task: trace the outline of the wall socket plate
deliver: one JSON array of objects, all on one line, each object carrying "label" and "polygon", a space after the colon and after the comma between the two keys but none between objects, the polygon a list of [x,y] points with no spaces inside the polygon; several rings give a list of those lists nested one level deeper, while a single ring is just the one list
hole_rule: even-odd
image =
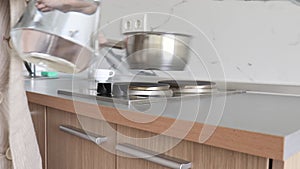
[{"label": "wall socket plate", "polygon": [[142,31],[146,31],[147,29],[147,14],[133,14],[135,15],[126,16],[122,18],[121,29],[121,30],[123,34],[126,33]]}]

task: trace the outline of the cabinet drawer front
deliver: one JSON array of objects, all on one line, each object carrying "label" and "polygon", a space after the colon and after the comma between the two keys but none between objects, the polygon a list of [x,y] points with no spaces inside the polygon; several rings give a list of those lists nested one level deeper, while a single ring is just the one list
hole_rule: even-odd
[{"label": "cabinet drawer front", "polygon": [[[117,125],[118,130],[117,139],[118,144],[128,144],[144,148],[145,149],[161,153],[170,157],[186,161],[192,163],[192,168],[195,169],[268,169],[268,164],[269,160],[265,158],[258,157],[246,154],[223,149],[187,141],[182,141],[175,138],[170,137],[166,136],[160,136],[153,140],[149,141],[144,138],[154,137],[155,134],[123,126]],[[142,159],[134,158],[123,153],[118,151],[117,162],[117,169],[129,169],[133,168],[142,169],[165,169],[169,168]],[[160,151],[163,149],[166,149],[166,147],[171,149],[164,152]],[[172,149],[170,145],[175,145]]]},{"label": "cabinet drawer front", "polygon": [[189,169],[192,167],[192,163],[190,162],[164,155],[139,147],[128,144],[119,144],[116,146],[116,150],[137,158],[141,159],[158,164],[159,165],[168,167],[174,169]]},{"label": "cabinet drawer front", "polygon": [[[48,169],[97,169],[101,168],[110,169],[115,169],[115,154],[116,135],[115,131],[116,127],[115,125],[106,123],[106,122],[75,115],[77,114],[62,111],[50,108],[47,108],[47,121],[48,163]],[[100,145],[95,144],[97,138],[102,139]],[[88,130],[88,136],[85,134]],[[102,137],[106,135],[106,139]],[[68,133],[65,132],[67,129]]]}]

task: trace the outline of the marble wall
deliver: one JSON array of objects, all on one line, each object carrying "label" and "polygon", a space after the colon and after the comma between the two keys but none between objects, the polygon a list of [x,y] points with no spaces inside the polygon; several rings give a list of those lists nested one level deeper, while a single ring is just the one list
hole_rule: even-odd
[{"label": "marble wall", "polygon": [[179,78],[185,78],[192,72],[195,78],[202,79],[222,80],[257,83],[296,84],[300,84],[300,7],[286,0],[264,1],[252,1],[230,0],[219,1],[215,0],[104,0],[102,3],[101,29],[107,38],[119,40],[123,38],[120,30],[122,16],[148,12],[147,27],[152,28],[161,25],[155,30],[160,31],[179,32],[191,34],[195,36],[190,47],[195,50],[186,72],[169,72]]}]

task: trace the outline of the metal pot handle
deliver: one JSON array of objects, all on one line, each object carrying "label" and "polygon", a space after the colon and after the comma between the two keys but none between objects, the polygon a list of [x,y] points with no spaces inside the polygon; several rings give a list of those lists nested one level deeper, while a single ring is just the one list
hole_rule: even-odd
[{"label": "metal pot handle", "polygon": [[124,41],[119,41],[115,40],[107,39],[107,42],[102,44],[98,44],[104,47],[109,47],[117,49],[125,49],[126,47],[126,42]]}]

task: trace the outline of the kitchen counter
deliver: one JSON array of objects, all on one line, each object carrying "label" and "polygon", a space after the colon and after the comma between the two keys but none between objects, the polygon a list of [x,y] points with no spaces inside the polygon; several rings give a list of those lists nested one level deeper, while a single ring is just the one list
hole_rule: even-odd
[{"label": "kitchen counter", "polygon": [[[89,85],[87,81],[83,79],[72,80],[68,77],[64,78],[47,80],[25,80],[25,86],[29,102],[35,103],[78,114],[118,124],[132,127],[151,132],[163,134],[209,145],[277,160],[285,160],[299,152],[300,152],[300,97],[297,92],[300,88],[287,86],[257,85],[233,83],[228,85],[230,88],[249,89],[253,91],[269,91],[266,89],[273,89],[266,93],[253,92],[245,93],[231,94],[226,96],[222,95],[218,95],[213,97],[207,96],[202,96],[197,99],[193,98],[189,99],[154,102],[148,105],[126,105],[101,101],[93,99],[81,98],[57,94],[57,90],[62,89],[72,91],[79,91],[85,86]],[[289,93],[282,93],[287,90]],[[277,92],[282,94],[273,94]]]}]

